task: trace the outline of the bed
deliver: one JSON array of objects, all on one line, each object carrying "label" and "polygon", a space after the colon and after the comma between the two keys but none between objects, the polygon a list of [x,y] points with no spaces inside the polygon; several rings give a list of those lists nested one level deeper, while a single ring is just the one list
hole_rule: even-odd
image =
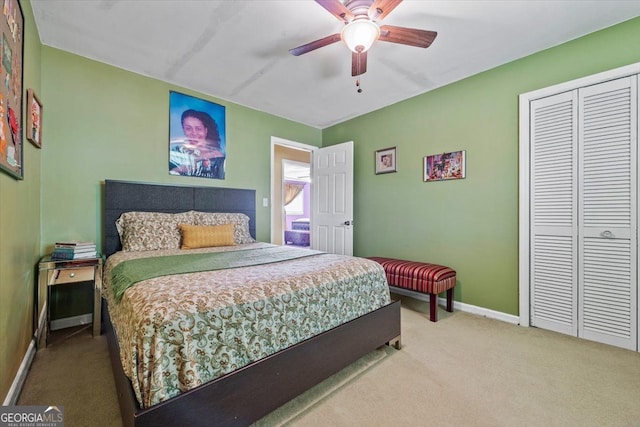
[{"label": "bed", "polygon": [[[155,286],[154,295],[169,300],[167,284],[160,283],[161,277],[151,277],[143,280],[124,291],[117,287],[105,289],[105,325],[124,426],[168,425],[249,425],[280,406],[348,365],[364,355],[385,344],[400,344],[400,303],[379,299],[372,311],[350,314],[353,318],[340,320],[328,330],[318,330],[314,327],[303,328],[306,332],[294,343],[277,334],[263,334],[263,338],[277,335],[276,344],[253,346],[253,358],[216,372],[213,378],[199,377],[190,371],[186,382],[193,384],[187,389],[164,391],[156,384],[150,388],[157,396],[149,399],[154,393],[141,391],[139,378],[130,379],[132,371],[153,362],[146,360],[138,365],[130,361],[123,364],[123,354],[132,353],[127,348],[135,331],[123,333],[122,318],[136,317],[137,313],[123,315],[116,304],[136,300],[132,295],[145,295],[142,289]],[[275,255],[275,263],[247,265],[208,272],[197,270],[175,273],[184,278],[192,277],[191,283],[178,286],[196,286],[203,275],[221,277],[233,287],[233,280],[240,280],[238,269],[252,271],[262,289],[272,289],[270,284],[261,281],[263,276],[284,274],[284,270],[298,271],[314,264],[318,274],[311,272],[299,273],[308,277],[331,276],[329,267],[320,267],[320,259],[328,260],[353,270],[370,270],[369,260],[346,259],[330,254],[317,254],[305,249],[293,249],[255,242],[255,190],[151,184],[106,180],[104,188],[104,254],[109,257],[105,266],[105,281],[110,287],[108,274],[116,268],[118,258],[147,258],[142,255],[121,251],[121,237],[115,224],[126,212],[141,212],[182,215],[187,212],[199,212],[203,215],[240,215],[249,219],[246,230],[252,240],[233,247],[204,247],[188,251],[191,257],[222,257],[226,266],[231,256],[245,260],[253,258],[253,253],[264,251]],[[175,257],[186,256],[177,248],[155,250],[160,256]],[[206,343],[196,353],[208,360],[218,360],[206,352],[215,345]],[[296,279],[292,286],[303,294],[312,292]],[[144,356],[157,351],[158,347],[139,351],[138,356]],[[190,262],[159,262],[160,266],[179,264],[182,268]],[[118,334],[128,337],[124,344],[119,343]],[[340,292],[344,286],[325,285]],[[142,374],[145,378],[171,375]],[[315,298],[313,304],[323,304],[323,298]],[[334,294],[328,294],[327,301],[334,301]],[[239,258],[232,253],[245,250]],[[274,297],[289,298],[285,292]],[[210,303],[198,299],[202,307]],[[165,358],[175,358],[175,352]],[[263,321],[272,322],[267,316]],[[185,375],[178,373],[183,381]]]}]

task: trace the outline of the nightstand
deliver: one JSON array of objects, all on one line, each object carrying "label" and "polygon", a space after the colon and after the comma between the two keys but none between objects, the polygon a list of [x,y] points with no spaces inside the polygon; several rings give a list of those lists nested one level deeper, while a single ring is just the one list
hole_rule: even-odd
[{"label": "nightstand", "polygon": [[93,288],[92,332],[94,337],[100,335],[101,327],[101,315],[102,261],[101,257],[85,259],[63,260],[52,260],[49,254],[39,261],[39,271],[36,314],[36,340],[39,347],[46,347],[50,328],[51,316],[51,297],[52,289],[59,284],[68,286],[90,282]]}]

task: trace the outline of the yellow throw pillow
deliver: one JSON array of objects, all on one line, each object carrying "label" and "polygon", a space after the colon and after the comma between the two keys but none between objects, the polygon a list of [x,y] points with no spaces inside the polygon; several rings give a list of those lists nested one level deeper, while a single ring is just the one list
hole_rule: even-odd
[{"label": "yellow throw pillow", "polygon": [[205,226],[199,226],[184,224],[178,224],[182,235],[182,240],[181,249],[193,249],[198,248],[235,245],[234,236],[234,224],[229,224]]}]

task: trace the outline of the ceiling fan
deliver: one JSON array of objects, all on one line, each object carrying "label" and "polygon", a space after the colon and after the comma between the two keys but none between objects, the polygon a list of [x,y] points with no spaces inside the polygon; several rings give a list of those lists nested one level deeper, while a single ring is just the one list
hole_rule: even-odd
[{"label": "ceiling fan", "polygon": [[352,52],[352,76],[357,76],[366,72],[367,64],[367,51],[376,40],[425,48],[429,47],[437,36],[437,32],[389,25],[379,25],[377,22],[383,19],[400,4],[403,0],[342,0],[314,0],[346,25],[342,31],[289,50],[292,55],[297,56],[337,42],[343,40]]}]

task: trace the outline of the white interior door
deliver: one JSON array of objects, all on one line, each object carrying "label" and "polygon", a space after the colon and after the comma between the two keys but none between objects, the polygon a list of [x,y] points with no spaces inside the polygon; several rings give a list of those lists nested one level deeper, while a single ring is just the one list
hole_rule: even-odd
[{"label": "white interior door", "polygon": [[311,242],[312,249],[333,253],[349,255],[353,255],[353,141],[318,149],[312,152],[312,165]]}]

